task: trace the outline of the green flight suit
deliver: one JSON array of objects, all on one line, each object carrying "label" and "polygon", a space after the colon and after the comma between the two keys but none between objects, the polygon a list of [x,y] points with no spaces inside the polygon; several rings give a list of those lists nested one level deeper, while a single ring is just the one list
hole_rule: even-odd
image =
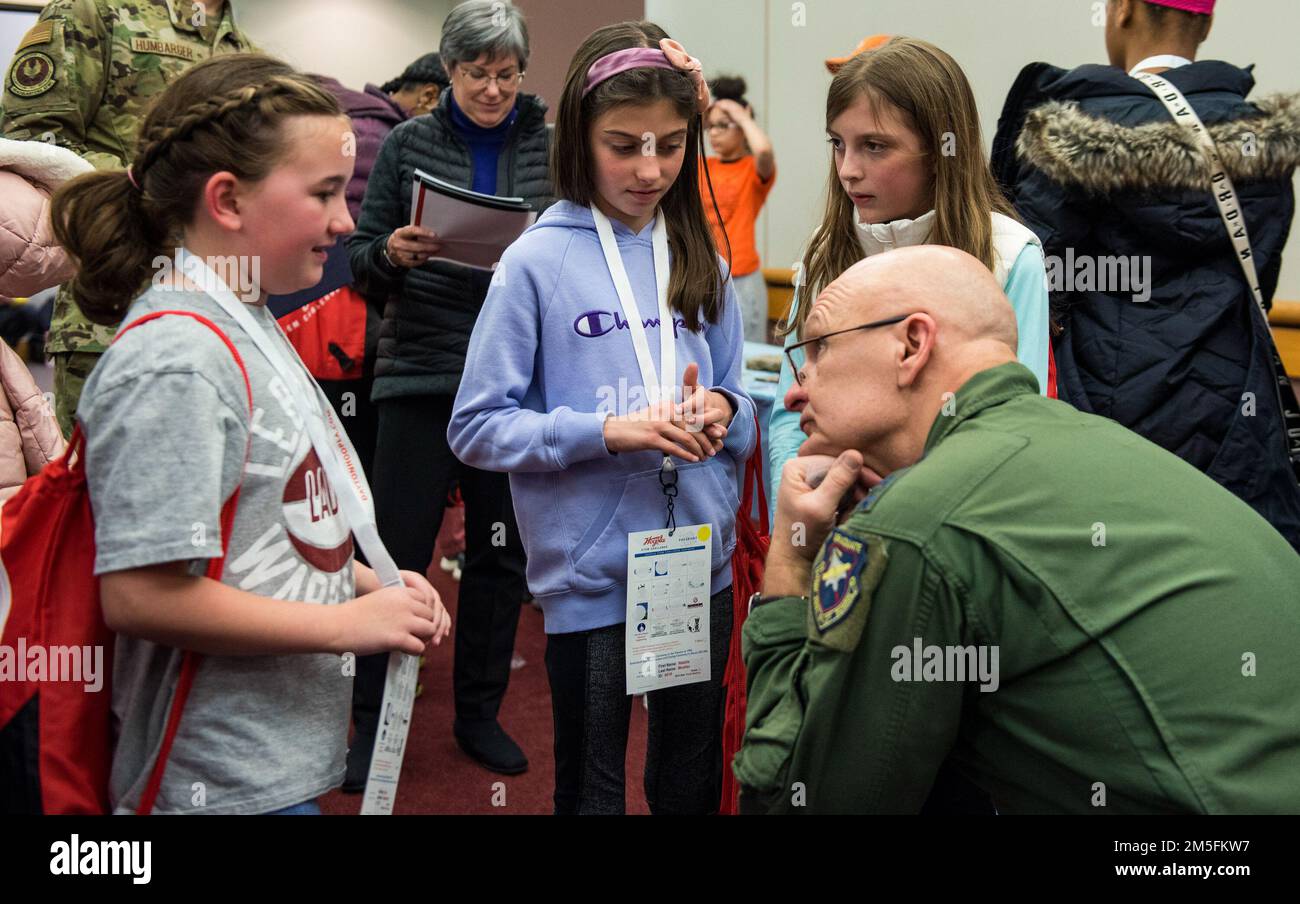
[{"label": "green flight suit", "polygon": [[[137,132],[150,101],[189,66],[220,53],[255,49],[236,27],[230,2],[219,17],[207,17],[202,4],[180,0],[51,0],[20,44],[5,77],[0,126],[5,138],[49,141],[74,151],[99,169],[121,169],[130,164],[135,153]],[[46,349],[55,359],[55,408],[65,435],[70,434],[76,406],[86,377],[116,333],[116,327],[93,324],[85,318],[65,286],[57,295]]]},{"label": "green flight suit", "polygon": [[754,609],[743,628],[743,650],[749,681],[746,735],[734,762],[744,812],[888,813],[920,811],[942,765],[988,791],[1001,813],[1300,813],[1300,557],[1268,523],[1241,501],[1182,460],[1113,422],[1039,396],[1031,371],[1012,363],[982,371],[967,382],[930,430],[922,460],[875,489],[819,551],[809,597],[773,600]]}]

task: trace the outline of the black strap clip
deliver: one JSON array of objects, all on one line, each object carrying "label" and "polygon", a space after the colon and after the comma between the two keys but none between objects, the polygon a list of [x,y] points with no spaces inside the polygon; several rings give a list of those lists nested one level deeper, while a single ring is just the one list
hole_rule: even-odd
[{"label": "black strap clip", "polygon": [[666,527],[671,537],[674,533],[676,528],[674,510],[674,501],[678,493],[676,466],[669,457],[665,456],[659,472],[659,481],[666,500],[667,515]]}]

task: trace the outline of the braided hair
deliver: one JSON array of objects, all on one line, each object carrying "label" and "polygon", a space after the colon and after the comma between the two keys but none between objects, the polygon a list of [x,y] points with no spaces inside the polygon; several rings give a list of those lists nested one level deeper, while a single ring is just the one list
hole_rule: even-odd
[{"label": "braided hair", "polygon": [[170,253],[181,241],[184,228],[193,221],[205,184],[214,173],[228,172],[254,183],[266,177],[286,154],[282,125],[288,117],[299,115],[343,116],[335,97],[282,61],[260,54],[231,54],[214,57],[190,68],[155,99],[139,130],[129,170],[87,173],[63,185],[52,198],[52,219],[55,236],[79,266],[70,288],[79,307],[90,321],[115,326],[158,266],[157,259]]}]

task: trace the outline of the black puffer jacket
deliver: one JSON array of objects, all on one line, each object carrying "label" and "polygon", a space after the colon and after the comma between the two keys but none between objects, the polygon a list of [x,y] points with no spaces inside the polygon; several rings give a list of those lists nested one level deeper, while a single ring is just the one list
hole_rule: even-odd
[{"label": "black puffer jacket", "polygon": [[[1267,328],[1241,272],[1209,186],[1209,174],[1199,147],[1145,84],[1110,66],[1088,65],[1069,71],[1037,62],[1022,71],[1005,105],[994,146],[993,170],[1027,224],[1041,237],[1051,279],[1055,265],[1062,278],[1050,287],[1054,320],[1063,329],[1054,341],[1060,396],[1082,410],[1110,417],[1185,459],[1250,504],[1300,550],[1300,491],[1288,464],[1268,355]],[[1300,97],[1276,96],[1253,104],[1245,99],[1255,83],[1250,71],[1217,61],[1202,61],[1161,74],[1185,95],[1211,133],[1243,205],[1263,297],[1271,305],[1295,205],[1291,177],[1300,157]],[[1149,259],[1149,299],[1134,301],[1142,286],[1086,284],[1083,268],[1089,259],[1099,273],[1114,256]],[[1073,287],[1064,277],[1068,268],[1076,273]]]},{"label": "black puffer jacket", "polygon": [[[380,254],[392,231],[410,222],[413,179],[416,168],[467,189],[472,183],[472,157],[467,145],[450,122],[450,91],[445,91],[437,109],[398,125],[384,141],[370,176],[357,228],[348,241],[352,270],[358,287],[369,296],[387,297],[378,345],[373,399],[414,395],[454,395],[458,389],[469,339],[493,274],[435,260],[410,270],[389,267]],[[537,96],[520,93],[517,98],[518,113],[498,159],[497,195],[523,197],[539,212],[553,201],[549,170],[549,132],[545,123],[546,104]]]}]

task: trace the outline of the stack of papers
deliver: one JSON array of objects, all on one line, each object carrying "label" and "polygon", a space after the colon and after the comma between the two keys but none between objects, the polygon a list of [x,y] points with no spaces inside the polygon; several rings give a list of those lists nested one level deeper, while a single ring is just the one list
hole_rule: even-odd
[{"label": "stack of papers", "polygon": [[442,243],[442,249],[430,259],[448,261],[479,269],[492,270],[506,249],[538,216],[523,198],[502,197],[480,193],[457,186],[416,169],[414,179],[411,223],[433,231]]}]

